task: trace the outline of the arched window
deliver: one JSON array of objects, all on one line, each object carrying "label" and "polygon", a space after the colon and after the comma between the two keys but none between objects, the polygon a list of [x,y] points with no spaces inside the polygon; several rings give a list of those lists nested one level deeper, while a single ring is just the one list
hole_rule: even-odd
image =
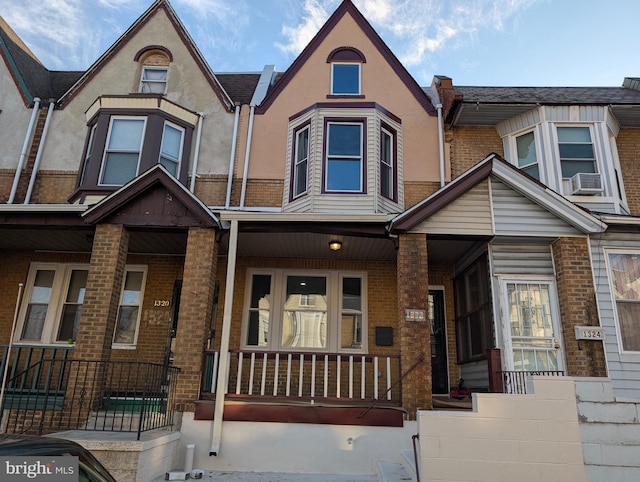
[{"label": "arched window", "polygon": [[363,53],[354,47],[339,47],[331,52],[326,61],[331,64],[331,95],[342,96],[361,96],[361,64],[367,62]]},{"label": "arched window", "polygon": [[138,52],[134,58],[140,65],[140,79],[138,91],[142,93],[151,93],[162,94],[166,93],[168,76],[169,65],[172,59],[171,52],[166,48],[159,46],[151,46],[145,48]]}]

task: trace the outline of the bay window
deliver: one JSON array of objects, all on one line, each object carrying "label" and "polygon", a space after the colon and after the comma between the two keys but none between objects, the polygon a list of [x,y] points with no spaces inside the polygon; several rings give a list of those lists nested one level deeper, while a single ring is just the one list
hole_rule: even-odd
[{"label": "bay window", "polygon": [[135,177],[138,172],[146,121],[146,117],[112,117],[102,167],[100,183],[104,185],[122,185]]},{"label": "bay window", "polygon": [[364,336],[366,329],[366,275],[362,273],[309,271],[302,273],[279,270],[257,270],[249,272],[245,317],[243,328],[243,343],[244,347],[274,350],[306,350],[332,352],[341,351],[361,351],[365,349]]},{"label": "bay window", "polygon": [[395,198],[395,158],[394,135],[390,129],[383,127],[382,126],[380,134],[381,138],[380,145],[380,194],[385,197],[394,200]]},{"label": "bay window", "polygon": [[295,133],[295,143],[293,157],[294,160],[293,164],[292,197],[295,198],[307,192],[308,176],[309,148],[309,136],[310,128],[308,124]]},{"label": "bay window", "polygon": [[557,132],[559,157],[561,166],[562,177],[566,179],[571,177],[578,173],[597,173],[595,154],[591,136],[590,128],[586,126],[557,126]]}]

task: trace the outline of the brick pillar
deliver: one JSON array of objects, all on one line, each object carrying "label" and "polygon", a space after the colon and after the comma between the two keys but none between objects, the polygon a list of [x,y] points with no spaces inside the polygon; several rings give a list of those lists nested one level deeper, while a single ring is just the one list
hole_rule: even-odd
[{"label": "brick pillar", "polygon": [[101,224],[96,227],[85,295],[73,358],[88,360],[110,360],[111,350],[113,336],[120,299],[129,240],[129,234],[122,225]]},{"label": "brick pillar", "polygon": [[424,357],[424,361],[416,366],[404,379],[402,383],[402,398],[403,406],[408,412],[409,419],[415,419],[417,409],[432,409],[432,384],[429,322],[405,321],[405,309],[412,309],[424,310],[428,315],[428,277],[427,242],[425,234],[402,234],[399,238],[399,247],[397,255],[397,283],[400,336],[400,349],[403,372],[415,364],[420,357]]},{"label": "brick pillar", "polygon": [[176,395],[176,402],[181,410],[193,410],[192,402],[197,399],[199,392],[204,349],[207,340],[212,312],[217,265],[218,245],[215,238],[217,232],[213,229],[197,228],[190,228],[188,237],[184,269],[182,291],[180,302],[180,319],[176,335],[174,354],[174,364],[181,369],[177,384]]},{"label": "brick pillar", "polygon": [[591,377],[606,376],[606,363],[603,342],[596,340],[582,340],[578,342],[575,337],[574,326],[599,326],[587,238],[569,237],[560,237],[552,245],[552,252],[556,273],[557,287],[566,364],[566,373],[570,376],[578,376]]},{"label": "brick pillar", "polygon": [[96,227],[86,289],[73,357],[74,361],[68,364],[69,376],[65,398],[66,408],[63,416],[71,429],[76,425],[81,427],[90,413],[99,407],[104,393],[106,373],[106,366],[97,362],[110,360],[112,342],[118,309],[128,248],[129,234],[122,225],[101,224]]}]

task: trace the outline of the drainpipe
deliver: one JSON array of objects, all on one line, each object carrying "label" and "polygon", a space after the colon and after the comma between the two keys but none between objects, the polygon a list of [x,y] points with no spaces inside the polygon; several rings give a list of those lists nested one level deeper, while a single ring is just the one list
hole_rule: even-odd
[{"label": "drainpipe", "polygon": [[438,117],[438,139],[439,155],[440,177],[440,187],[444,187],[445,183],[445,170],[444,147],[443,118],[442,112],[443,108],[442,104],[440,103],[436,105]]},{"label": "drainpipe", "polygon": [[240,202],[240,207],[243,208],[244,207],[246,191],[248,172],[249,160],[251,148],[251,143],[253,124],[255,109],[255,105],[252,104],[250,108],[249,121],[245,156],[242,182],[242,186]]},{"label": "drainpipe", "polygon": [[54,110],[55,103],[55,99],[50,99],[48,111],[43,130],[42,136],[39,144],[37,153],[30,179],[26,196],[23,204],[29,204],[39,166],[44,148],[45,143],[48,131],[50,125],[50,121]]},{"label": "drainpipe", "polygon": [[224,396],[226,387],[228,367],[229,342],[231,327],[231,321],[236,265],[237,254],[238,224],[238,220],[232,220],[230,227],[229,250],[227,260],[227,266],[225,296],[219,360],[218,374],[216,388],[216,396],[213,421],[212,426],[210,456],[217,456],[220,451],[224,405]]},{"label": "drainpipe", "polygon": [[201,140],[202,126],[205,115],[201,112],[198,113],[199,119],[198,124],[198,128],[196,136],[196,144],[195,148],[193,166],[191,175],[190,188],[191,193],[194,193],[196,177],[197,177],[197,169],[198,165]]},{"label": "drainpipe", "polygon": [[14,200],[23,166],[27,155],[27,151],[30,143],[41,100],[40,98],[36,97],[34,101],[33,109],[30,121],[27,130],[18,164],[9,198],[7,202],[8,204],[12,204]]},{"label": "drainpipe", "polygon": [[236,152],[238,131],[240,108],[240,104],[236,103],[235,109],[234,124],[232,138],[232,145],[229,163],[229,169],[227,189],[225,205],[225,208],[229,208],[230,206],[231,193],[233,180],[233,176],[235,165],[235,158]]}]

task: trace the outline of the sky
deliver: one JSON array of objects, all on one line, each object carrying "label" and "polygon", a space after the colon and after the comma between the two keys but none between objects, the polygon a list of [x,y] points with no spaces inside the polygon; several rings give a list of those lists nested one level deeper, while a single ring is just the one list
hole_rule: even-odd
[{"label": "sky", "polygon": [[[446,75],[453,79],[454,85],[479,86],[621,86],[625,77],[640,77],[640,57],[638,19],[640,15],[640,1],[634,0],[352,0],[420,85],[429,86],[434,75]],[[169,0],[172,6],[214,72],[260,72],[266,64],[275,64],[278,71],[284,72],[339,4],[341,0]],[[86,70],[152,4],[152,0],[0,0],[0,14],[49,70]]]}]

